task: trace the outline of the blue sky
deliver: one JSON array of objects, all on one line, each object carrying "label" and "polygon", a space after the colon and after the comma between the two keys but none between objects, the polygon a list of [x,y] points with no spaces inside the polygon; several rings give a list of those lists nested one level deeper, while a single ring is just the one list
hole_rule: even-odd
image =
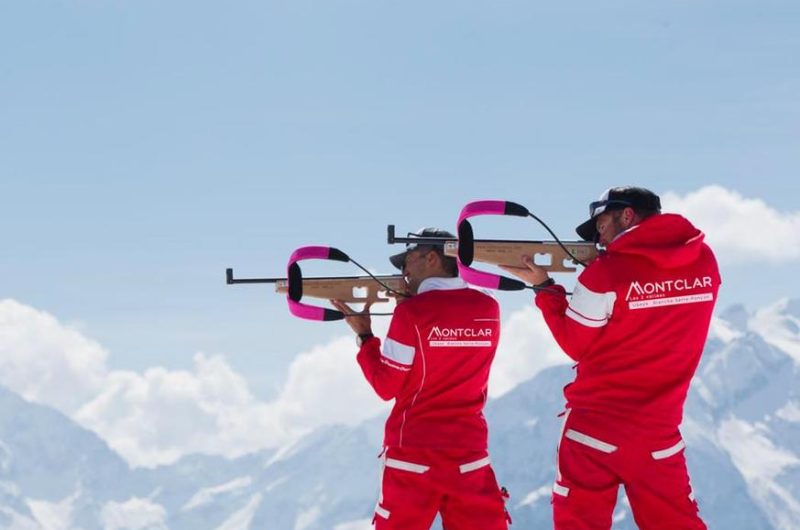
[{"label": "blue sky", "polygon": [[[0,4],[0,166],[5,257],[0,262],[4,297],[47,312],[108,348],[110,366],[140,371],[156,365],[177,369],[191,366],[194,353],[223,354],[260,397],[275,394],[296,354],[344,333],[343,325],[305,322],[290,317],[283,300],[262,287],[225,287],[224,268],[231,266],[240,276],[279,276],[292,249],[307,244],[336,245],[378,272],[390,272],[384,235],[388,222],[407,232],[428,224],[451,228],[462,205],[472,199],[503,198],[525,204],[567,239],[586,214],[586,205],[610,185],[637,184],[684,196],[712,183],[765,204],[791,225],[798,218],[800,143],[800,5],[791,1],[538,2],[241,1],[237,2],[118,0],[36,0]],[[754,309],[785,296],[800,296],[794,276],[798,259],[781,262],[726,264],[721,305],[743,302]],[[481,224],[495,236],[547,237],[535,224],[508,220]],[[528,295],[503,296],[508,312],[524,307]],[[314,271],[351,274],[356,271],[337,266]],[[745,238],[760,238],[757,218]]]}]

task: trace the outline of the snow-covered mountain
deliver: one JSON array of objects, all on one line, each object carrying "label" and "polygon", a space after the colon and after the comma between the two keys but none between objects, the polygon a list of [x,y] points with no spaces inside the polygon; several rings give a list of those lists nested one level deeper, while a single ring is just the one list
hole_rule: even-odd
[{"label": "snow-covered mountain", "polygon": [[[161,468],[132,470],[101,439],[52,409],[30,403],[0,388],[0,527],[16,530],[121,529],[318,530],[367,530],[370,524],[377,488],[377,461],[383,421],[379,417],[355,427],[336,426],[319,429],[296,444],[277,452],[267,451],[232,460],[198,455]],[[786,301],[751,315],[742,307],[730,308],[717,317],[687,403],[683,432],[688,444],[687,456],[701,513],[711,529],[737,530],[800,529],[800,301]],[[554,472],[555,443],[560,426],[561,388],[573,378],[569,366],[550,368],[487,405],[492,456],[498,478],[512,492],[509,507],[516,529],[550,528],[550,494]],[[636,528],[623,497],[615,513],[615,530]]]}]

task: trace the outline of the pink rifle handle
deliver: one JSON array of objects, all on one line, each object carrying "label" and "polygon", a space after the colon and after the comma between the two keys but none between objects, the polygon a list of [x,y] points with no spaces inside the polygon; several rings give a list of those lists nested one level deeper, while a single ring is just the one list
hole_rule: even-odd
[{"label": "pink rifle handle", "polygon": [[300,286],[302,290],[302,274],[297,262],[309,259],[326,259],[346,262],[350,260],[346,254],[332,247],[318,246],[307,246],[296,249],[292,254],[287,265],[287,274],[289,289],[287,297],[290,313],[300,318],[311,320],[324,321],[340,320],[345,317],[340,311],[299,302],[303,295],[301,290],[299,296],[295,297],[297,289],[292,287],[297,281],[301,282]]},{"label": "pink rifle handle", "polygon": [[[483,200],[469,203],[463,207],[458,219],[459,251],[457,258],[457,263],[460,276],[468,283],[489,289],[510,290],[521,290],[525,288],[524,282],[497,274],[477,270],[471,267],[474,241],[472,229],[468,219],[480,215],[506,215],[526,217],[530,214],[525,207],[513,202],[496,200]],[[469,264],[465,264],[462,259],[466,247],[462,248],[462,244],[469,245]]]}]

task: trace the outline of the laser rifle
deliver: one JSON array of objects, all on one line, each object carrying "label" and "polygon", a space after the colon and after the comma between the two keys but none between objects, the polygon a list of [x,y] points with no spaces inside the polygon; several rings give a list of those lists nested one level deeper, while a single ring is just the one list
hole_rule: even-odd
[{"label": "laser rifle", "polygon": [[[401,275],[377,275],[373,278],[369,276],[342,276],[320,277],[302,277],[302,290],[303,296],[328,300],[333,299],[341,300],[347,303],[381,303],[390,301],[390,297],[384,295],[387,291],[386,286],[401,292],[405,289],[405,281]],[[289,278],[235,278],[232,268],[227,268],[226,273],[226,281],[227,285],[261,283],[274,284],[276,293],[287,295],[289,291]],[[382,282],[384,286],[377,282]]]},{"label": "laser rifle", "polygon": [[549,255],[549,263],[537,263],[547,270],[553,272],[575,272],[579,261],[587,264],[597,257],[598,252],[594,243],[583,241],[553,241],[489,239],[474,239],[470,242],[463,243],[456,239],[435,237],[419,237],[409,233],[409,237],[397,237],[395,225],[387,225],[387,239],[390,244],[414,244],[443,246],[445,256],[458,257],[460,248],[465,248],[464,253],[471,252],[473,261],[495,265],[521,266],[523,256],[534,256]]},{"label": "laser rifle", "polygon": [[[579,241],[561,241],[544,222],[523,206],[509,201],[484,200],[469,203],[462,209],[457,222],[457,240],[445,237],[426,237],[409,234],[409,237],[397,237],[394,225],[387,226],[387,239],[390,244],[399,243],[422,245],[433,245],[442,247],[446,255],[456,257],[460,276],[469,283],[486,288],[504,290],[520,290],[532,287],[519,280],[492,273],[474,269],[470,266],[475,262],[520,267],[523,263],[522,258],[527,255],[536,263],[551,272],[575,272],[578,264],[585,266],[598,256],[598,250],[593,242]],[[540,241],[475,239],[472,226],[469,219],[480,215],[501,215],[534,218],[553,236],[554,241]],[[550,263],[543,263],[536,258],[540,255],[547,255]]]},{"label": "laser rifle", "polygon": [[[301,301],[304,296],[329,300],[334,299],[352,303],[373,303],[388,302],[390,293],[396,296],[406,296],[406,283],[401,275],[375,276],[345,253],[333,247],[321,246],[307,246],[296,249],[289,259],[286,278],[234,278],[233,268],[226,269],[226,281],[228,285],[244,283],[274,283],[276,292],[286,294],[290,312],[295,316],[306,319],[327,321],[343,319],[346,315],[338,310],[307,304]],[[365,272],[368,276],[329,277],[304,278],[298,262],[309,259],[317,259],[350,262]],[[373,315],[384,315],[392,313],[369,313]]]}]

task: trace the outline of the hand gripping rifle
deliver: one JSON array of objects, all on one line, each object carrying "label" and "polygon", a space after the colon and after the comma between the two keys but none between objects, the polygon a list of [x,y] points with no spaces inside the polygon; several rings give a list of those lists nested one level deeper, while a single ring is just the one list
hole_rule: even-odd
[{"label": "hand gripping rifle", "polygon": [[[394,224],[387,227],[387,238],[389,243],[423,244],[443,246],[445,255],[456,257],[460,275],[466,282],[482,287],[501,290],[521,290],[529,287],[522,281],[475,269],[470,266],[475,262],[518,267],[522,265],[522,256],[550,255],[550,263],[540,266],[551,272],[572,272],[577,270],[576,264],[585,266],[598,256],[598,252],[594,243],[583,241],[561,241],[544,222],[519,204],[506,201],[487,200],[468,203],[462,210],[458,220],[457,230],[458,240],[439,237],[396,237]],[[468,219],[481,215],[504,215],[535,218],[553,237],[554,241],[479,239],[475,239],[472,226]]]},{"label": "hand gripping rifle", "polygon": [[[404,278],[399,275],[375,276],[343,252],[333,247],[315,246],[307,246],[296,249],[289,259],[286,278],[235,278],[232,268],[226,269],[226,281],[228,285],[243,283],[274,283],[276,292],[286,294],[290,312],[297,317],[311,320],[330,321],[343,319],[347,314],[331,309],[302,302],[304,296],[329,300],[336,299],[350,303],[379,303],[388,302],[389,298],[380,295],[390,293],[396,296],[406,296],[405,290],[406,286]],[[298,262],[309,259],[318,259],[351,262],[365,272],[368,276],[320,277],[304,278]],[[389,315],[392,313],[370,313],[370,315]]]}]

